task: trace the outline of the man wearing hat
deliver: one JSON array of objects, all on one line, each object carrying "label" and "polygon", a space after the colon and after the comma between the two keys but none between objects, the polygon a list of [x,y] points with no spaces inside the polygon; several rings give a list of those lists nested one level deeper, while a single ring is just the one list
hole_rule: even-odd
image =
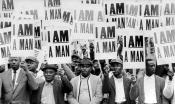
[{"label": "man wearing hat", "polygon": [[33,72],[36,76],[37,72],[37,69],[39,62],[35,57],[30,56],[26,58],[25,61],[27,63],[29,71]]},{"label": "man wearing hat", "polygon": [[[26,64],[27,62],[28,70],[32,72],[33,76],[34,76],[36,81],[38,84],[44,81],[44,77],[43,79],[44,75],[43,77],[38,77],[38,71],[37,70],[39,62],[35,57],[31,56],[30,56],[25,59]],[[35,92],[36,91],[31,91],[30,99],[30,103],[33,104],[34,101],[35,103],[34,99],[36,97]]]},{"label": "man wearing hat", "polygon": [[92,69],[92,62],[88,59],[82,59],[80,62],[81,73],[80,75],[75,77],[71,80],[71,84],[73,85],[73,90],[68,96],[68,100],[69,104],[99,104],[101,102],[102,98],[102,82],[100,78],[100,77],[93,75],[90,73]]},{"label": "man wearing hat", "polygon": [[120,58],[116,59],[112,59],[110,63],[110,70],[113,70],[113,73],[111,77],[110,78],[108,73],[104,73],[103,88],[103,93],[108,94],[109,94],[109,96],[107,104],[134,104],[135,102],[130,100],[130,98],[129,94],[132,81],[124,76],[123,75],[122,73],[123,69],[123,63],[121,59]]},{"label": "man wearing hat", "polygon": [[72,70],[75,74],[76,76],[80,75],[81,71],[78,65],[79,65],[81,59],[77,54],[73,54],[72,57],[72,62],[71,66]]},{"label": "man wearing hat", "polygon": [[39,63],[39,62],[35,57],[31,56],[30,56],[26,58],[25,61],[27,64],[29,71],[31,71],[37,80],[38,83],[44,81],[44,78],[43,73],[40,69],[39,71],[37,70]]},{"label": "man wearing hat", "polygon": [[2,82],[2,89],[0,89],[0,90],[4,92],[2,92],[2,100],[0,102],[2,104],[30,104],[30,100],[29,95],[30,97],[30,91],[35,90],[38,88],[38,85],[34,78],[32,74],[28,69],[28,67],[26,63],[22,63],[20,57],[17,57],[13,56],[15,57],[10,57],[9,60],[10,69],[2,73],[1,72],[0,78]]},{"label": "man wearing hat", "polygon": [[36,92],[36,103],[33,104],[65,104],[64,99],[64,94],[67,93],[71,92],[72,90],[72,86],[71,84],[65,76],[61,76],[61,80],[59,80],[55,79],[55,76],[57,72],[58,67],[56,66],[58,65],[52,64],[46,64],[42,69],[42,70],[44,73],[45,81],[39,84],[39,87],[37,91]]}]

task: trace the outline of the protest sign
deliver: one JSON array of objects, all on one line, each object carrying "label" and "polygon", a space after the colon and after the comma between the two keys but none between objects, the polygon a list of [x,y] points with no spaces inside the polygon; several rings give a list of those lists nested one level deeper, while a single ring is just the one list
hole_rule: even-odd
[{"label": "protest sign", "polygon": [[67,24],[73,25],[73,11],[67,8],[63,8],[62,18],[64,23],[69,23]]},{"label": "protest sign", "polygon": [[90,40],[95,38],[95,23],[97,23],[98,19],[98,18],[102,18],[104,17],[98,17],[99,13],[98,15],[99,11],[101,11],[99,6],[91,5],[82,5],[78,7],[74,10],[74,17],[73,17],[74,19],[72,33],[72,39],[90,39]]},{"label": "protest sign", "polygon": [[71,62],[70,45],[70,28],[64,27],[62,24],[62,27],[55,27],[47,28],[45,31],[47,35],[48,38],[47,39],[48,45],[47,43],[46,51],[47,57],[46,55],[47,59],[47,62],[52,64],[56,64],[69,63]]},{"label": "protest sign", "polygon": [[[158,28],[162,26],[163,25],[162,21],[163,20],[159,18],[162,16],[161,11],[161,9],[162,5],[160,0],[158,1],[152,1],[146,0],[148,1],[142,2],[142,13],[141,11],[142,19],[140,21],[140,26],[144,27],[142,29],[145,31],[149,31],[155,28]],[[141,24],[142,22],[142,26]]]},{"label": "protest sign", "polygon": [[72,25],[73,27],[73,23],[74,21],[73,16],[74,8],[75,8],[77,4],[75,2],[71,2],[67,1],[68,2],[63,1],[65,2],[62,2],[62,19],[63,23],[69,24],[71,29],[73,28]]},{"label": "protest sign", "polygon": [[14,1],[12,0],[1,0],[0,3],[0,9],[1,7],[0,12],[0,29],[10,27],[12,26],[12,17],[13,19],[12,14],[14,10]]},{"label": "protest sign", "polygon": [[0,29],[0,66],[2,64],[6,64],[8,61],[8,59],[10,55],[10,48],[12,33],[12,28],[10,27],[11,28]]},{"label": "protest sign", "polygon": [[125,16],[125,22],[126,28],[129,28],[138,29],[140,24],[139,25],[140,21],[139,23],[141,16],[140,17],[141,13],[140,15],[141,11],[141,4],[137,2],[134,0],[130,0],[128,1],[129,0],[125,1],[125,10],[126,16],[125,14],[126,18]]},{"label": "protest sign", "polygon": [[11,17],[14,10],[14,0],[1,0],[0,3],[1,6],[0,6],[2,9],[2,11],[0,13],[1,13],[1,17],[6,18],[13,18]]},{"label": "protest sign", "polygon": [[9,11],[14,10],[14,1],[12,0],[3,0],[1,1],[2,7],[2,11]]},{"label": "protest sign", "polygon": [[35,49],[40,50],[42,49],[41,42],[41,27],[40,22],[36,22],[35,24],[34,22],[34,33],[35,45]]},{"label": "protest sign", "polygon": [[126,15],[125,10],[125,0],[114,0],[116,1],[112,0],[104,0],[104,4],[103,7],[105,14],[105,21],[108,22],[115,22],[117,27],[117,29],[125,28],[125,13]]},{"label": "protest sign", "polygon": [[103,1],[104,0],[80,0],[82,4],[88,4],[92,5],[95,4],[102,5]]},{"label": "protest sign", "polygon": [[118,35],[117,37],[118,34],[116,30],[117,30],[115,24],[116,23],[100,23],[102,24],[98,24],[96,27],[96,32],[95,47],[95,59],[116,59],[117,57],[117,48],[118,50],[117,43],[118,43],[117,39]]},{"label": "protest sign", "polygon": [[163,21],[163,26],[171,26],[175,25],[175,1],[173,0],[163,0],[162,5],[163,3],[162,9],[163,18],[162,16]]},{"label": "protest sign", "polygon": [[131,29],[127,29],[124,36],[123,37],[123,63],[124,69],[131,68],[131,69],[134,68],[145,68],[145,47],[144,38],[143,33],[144,35],[143,31],[135,30]]},{"label": "protest sign", "polygon": [[40,20],[42,19],[43,21],[44,17],[44,4],[43,6],[44,2],[43,0],[38,0],[33,2],[29,1],[25,1],[23,0],[21,1],[17,1],[15,4],[15,8],[16,6],[14,13],[15,13],[14,15],[18,17],[19,13],[21,15],[25,15],[27,18],[27,16],[31,16],[31,19],[34,20]]},{"label": "protest sign", "polygon": [[46,21],[50,21],[55,22],[61,21],[62,14],[61,5],[61,0],[44,0],[45,14],[44,18]]},{"label": "protest sign", "polygon": [[20,57],[34,56],[34,25],[33,21],[27,20],[17,20],[19,21],[15,21],[14,24],[15,24],[14,31],[15,34],[12,36],[11,49],[11,55],[14,56],[22,56]]},{"label": "protest sign", "polygon": [[2,18],[0,20],[0,29],[7,28],[7,27],[11,27],[12,25],[12,19],[8,19]]},{"label": "protest sign", "polygon": [[167,27],[156,29],[154,30],[153,34],[152,34],[154,38],[152,39],[154,39],[155,47],[155,51],[157,60],[157,64],[159,65],[172,63],[175,62],[175,28],[174,26],[172,27]]},{"label": "protest sign", "polygon": [[[149,32],[147,33],[151,36],[150,37],[145,37],[145,41],[144,39],[145,43],[145,56],[147,57],[151,56],[155,56],[155,49],[154,45],[155,47],[153,37],[151,35],[152,33],[153,32]],[[147,36],[148,36],[149,35],[147,35]]]},{"label": "protest sign", "polygon": [[41,21],[35,21],[34,26],[34,50],[35,56],[38,60],[39,62],[43,62],[44,60],[44,54],[45,56],[43,49],[44,43],[43,45],[42,37],[43,33],[42,35]]}]

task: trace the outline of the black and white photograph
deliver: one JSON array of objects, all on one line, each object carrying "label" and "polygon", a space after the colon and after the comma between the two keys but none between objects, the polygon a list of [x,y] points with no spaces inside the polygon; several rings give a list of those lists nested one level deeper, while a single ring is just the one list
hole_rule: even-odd
[{"label": "black and white photograph", "polygon": [[175,16],[175,0],[0,0],[0,104],[175,104]]}]

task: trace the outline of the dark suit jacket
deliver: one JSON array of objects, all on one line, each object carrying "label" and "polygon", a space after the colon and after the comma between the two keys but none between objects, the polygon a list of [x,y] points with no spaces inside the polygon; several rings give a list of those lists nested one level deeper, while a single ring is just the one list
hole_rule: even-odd
[{"label": "dark suit jacket", "polygon": [[36,90],[38,88],[38,84],[36,82],[34,78],[30,72],[28,73],[26,73],[22,68],[21,70],[18,77],[17,82],[17,84],[15,88],[13,90],[12,79],[12,69],[9,69],[9,70],[2,73],[1,72],[0,78],[2,82],[2,100],[1,98],[0,103],[7,104],[9,104],[11,102],[18,104],[30,104],[29,97],[31,89],[32,90]]},{"label": "dark suit jacket", "polygon": [[[134,100],[138,97],[138,100],[139,104],[144,104],[144,77],[141,77],[141,78],[137,80],[136,84],[131,88],[130,94],[130,98]],[[155,76],[155,86],[156,92],[157,104],[168,104],[167,99],[165,99],[165,97],[163,95],[163,91],[165,83],[165,80],[162,78],[156,75]]]},{"label": "dark suit jacket", "polygon": [[2,87],[2,80],[0,78],[0,99],[1,99]]},{"label": "dark suit jacket", "polygon": [[[65,104],[64,99],[64,94],[67,93],[71,92],[73,88],[71,84],[67,79],[68,78],[62,77],[61,80],[54,80],[53,85],[53,90],[55,102],[55,104]],[[38,89],[34,92],[33,93],[35,94],[32,94],[36,96],[32,98],[34,98],[31,104],[41,104],[41,98],[43,89],[45,82],[41,82],[43,83],[40,83]]]},{"label": "dark suit jacket", "polygon": [[[103,93],[108,93],[109,95],[109,97],[108,104],[114,104],[115,102],[115,98],[116,92],[115,88],[116,84],[115,86],[114,76],[113,75],[110,79],[108,75],[104,75],[103,86]],[[126,103],[124,104],[135,104],[135,101],[131,101],[130,98],[129,94],[131,85],[131,80],[123,76],[123,80],[124,90],[126,101]]]}]

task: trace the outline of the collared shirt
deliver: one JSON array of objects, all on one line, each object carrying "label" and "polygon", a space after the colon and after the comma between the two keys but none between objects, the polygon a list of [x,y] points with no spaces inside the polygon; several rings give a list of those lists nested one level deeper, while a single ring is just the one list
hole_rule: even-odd
[{"label": "collared shirt", "polygon": [[115,87],[116,92],[115,101],[116,103],[120,103],[126,101],[125,96],[124,89],[123,80],[123,76],[122,78],[118,78],[114,77]]},{"label": "collared shirt", "polygon": [[144,103],[157,103],[156,95],[155,82],[155,75],[150,76],[150,77],[146,75],[145,74],[144,81],[144,92],[145,96]]},{"label": "collared shirt", "polygon": [[41,97],[41,104],[55,104],[55,101],[53,91],[53,80],[51,83],[45,82],[45,85],[44,85]]},{"label": "collared shirt", "polygon": [[80,86],[80,90],[79,94],[80,92],[79,99],[79,104],[89,104],[90,102],[90,92],[88,83],[89,77],[84,78],[83,76],[79,77],[81,78],[80,81],[81,79]]},{"label": "collared shirt", "polygon": [[[14,86],[16,86],[18,84],[17,81],[17,80],[19,76],[19,74],[21,70],[21,69],[20,67],[17,71],[16,69],[16,77]],[[11,68],[12,72],[12,79],[13,81],[14,74],[14,70],[12,69]]]}]

